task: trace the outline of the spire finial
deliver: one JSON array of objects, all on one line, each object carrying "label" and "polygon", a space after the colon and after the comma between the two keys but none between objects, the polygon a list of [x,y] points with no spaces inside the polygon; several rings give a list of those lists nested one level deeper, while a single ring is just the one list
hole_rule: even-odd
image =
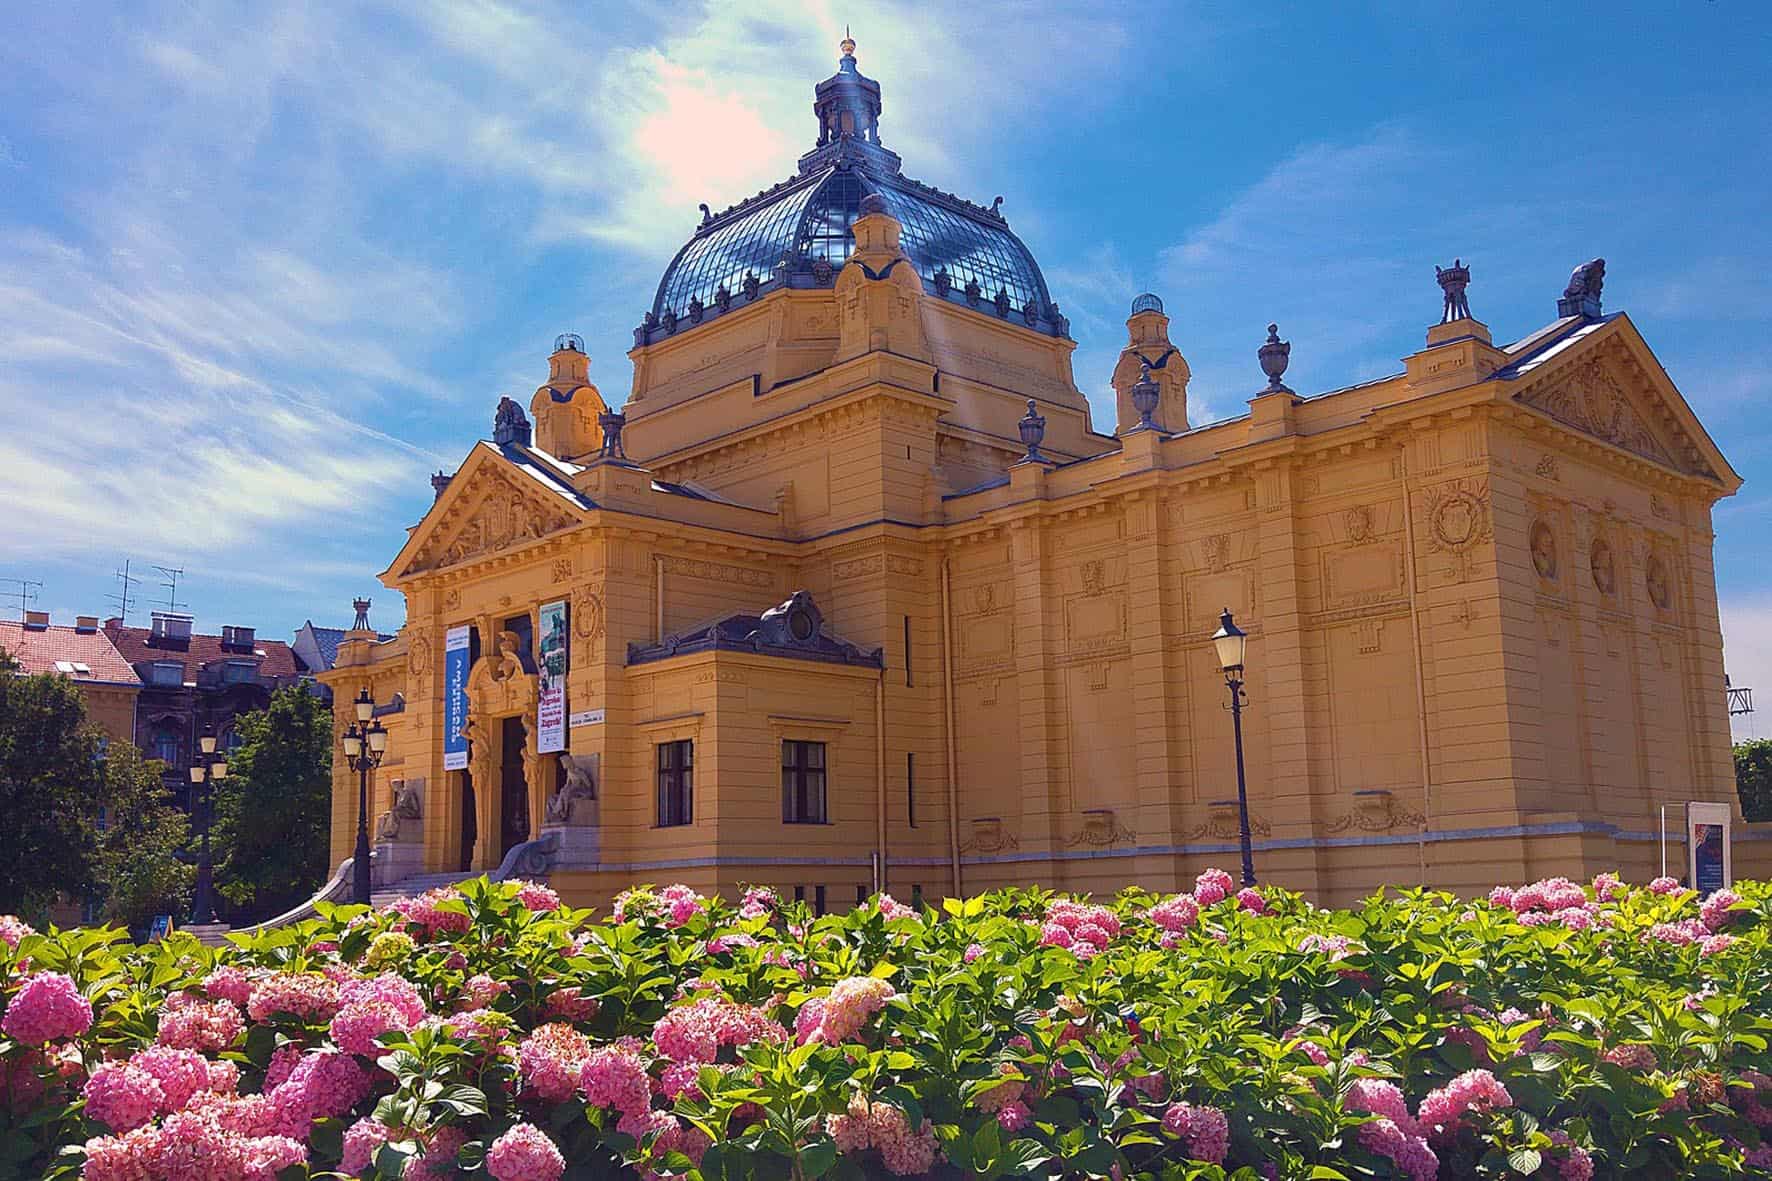
[{"label": "spire finial", "polygon": [[1450,323],[1460,319],[1470,318],[1471,314],[1465,290],[1470,281],[1470,268],[1456,258],[1454,264],[1448,268],[1441,268],[1436,263],[1436,279],[1443,292],[1443,311],[1441,323]]},{"label": "spire finial", "polygon": [[1277,332],[1277,324],[1270,323],[1266,342],[1258,350],[1261,367],[1268,378],[1268,384],[1261,393],[1291,393],[1290,389],[1284,385],[1281,379],[1288,366],[1289,360],[1290,343],[1280,339]]},{"label": "spire finial", "polygon": [[840,44],[840,49],[844,57],[852,58],[854,55],[856,44],[851,35],[849,26],[846,22],[844,38]]}]

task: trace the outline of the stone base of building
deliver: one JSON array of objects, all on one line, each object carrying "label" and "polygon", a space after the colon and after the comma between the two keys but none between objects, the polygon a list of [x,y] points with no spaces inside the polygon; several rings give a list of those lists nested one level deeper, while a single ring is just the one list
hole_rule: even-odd
[{"label": "stone base of building", "polygon": [[[1616,872],[1628,882],[1643,884],[1662,873],[1662,852],[1658,834],[1625,832],[1569,819],[1548,820],[1538,825],[1367,835],[1346,838],[1257,841],[1254,862],[1259,882],[1300,892],[1317,905],[1343,908],[1384,889],[1426,886],[1470,897],[1485,895],[1495,884],[1516,884],[1559,875],[1584,883],[1600,872]],[[1191,889],[1196,875],[1212,866],[1237,874],[1240,851],[1235,841],[1162,848],[1135,847],[1049,852],[1029,851],[961,858],[962,893],[972,895],[1002,888],[1036,886],[1069,892],[1111,895],[1131,885],[1163,893]],[[636,884],[680,882],[702,892],[736,898],[747,885],[771,885],[785,900],[798,896],[815,905],[822,885],[826,910],[843,911],[874,891],[870,866],[850,863],[819,865],[751,858],[696,858],[674,863],[570,865],[563,859],[549,875],[549,883],[569,905],[607,907],[616,894]],[[899,900],[936,899],[952,892],[950,861],[921,858],[891,863],[886,886]],[[1772,823],[1740,826],[1733,844],[1734,876],[1739,880],[1772,878]],[[1682,878],[1685,850],[1672,832],[1666,848],[1668,873]]]},{"label": "stone base of building", "polygon": [[424,873],[424,851],[422,842],[416,840],[378,841],[374,847],[371,863],[372,887],[379,889],[393,885],[404,879]]}]

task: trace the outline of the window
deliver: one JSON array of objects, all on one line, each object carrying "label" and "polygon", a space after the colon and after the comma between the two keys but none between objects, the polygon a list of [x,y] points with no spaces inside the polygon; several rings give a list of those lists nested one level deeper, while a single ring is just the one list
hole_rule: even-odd
[{"label": "window", "polygon": [[161,728],[154,731],[151,737],[149,749],[150,758],[164,762],[167,767],[176,769],[179,765],[180,742],[177,732],[167,728]]},{"label": "window", "polygon": [[825,743],[784,739],[782,748],[783,823],[823,824],[827,822],[826,800]]},{"label": "window", "polygon": [[815,886],[814,903],[815,915],[822,918],[827,912],[827,887],[822,884]]},{"label": "window", "polygon": [[909,827],[917,827],[915,784],[914,753],[906,752],[906,790],[907,818]]},{"label": "window", "polygon": [[689,825],[692,821],[692,793],[693,741],[687,739],[658,744],[657,749],[657,822],[660,827]]},{"label": "window", "polygon": [[236,727],[230,727],[222,737],[221,744],[222,749],[230,755],[237,751],[244,743],[244,739]]},{"label": "window", "polygon": [[221,681],[225,684],[236,684],[250,682],[256,678],[257,668],[254,663],[242,661],[230,661],[222,666],[220,672]]},{"label": "window", "polygon": [[153,684],[174,686],[183,685],[183,664],[178,662],[157,662],[150,666],[150,675],[149,679]]}]

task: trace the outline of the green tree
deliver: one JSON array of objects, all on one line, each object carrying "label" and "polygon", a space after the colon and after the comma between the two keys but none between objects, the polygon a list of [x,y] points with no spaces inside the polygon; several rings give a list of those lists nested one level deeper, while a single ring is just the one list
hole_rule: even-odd
[{"label": "green tree", "polygon": [[302,685],[277,690],[267,709],[240,717],[234,727],[242,742],[230,757],[229,775],[218,785],[213,842],[217,891],[237,909],[236,921],[268,918],[309,896],[327,874],[330,814],[332,725],[329,709]]},{"label": "green tree", "polygon": [[0,658],[0,706],[0,806],[6,854],[0,858],[0,911],[40,918],[55,899],[87,897],[97,884],[95,870],[96,822],[104,788],[100,733],[87,723],[80,691],[69,678],[46,675],[18,675],[11,657]]},{"label": "green tree", "polygon": [[163,786],[160,762],[145,759],[134,746],[112,742],[103,761],[104,820],[94,855],[97,892],[104,920],[133,928],[144,927],[155,914],[186,916],[196,871],[188,851],[189,823]]},{"label": "green tree", "polygon": [[1743,815],[1750,821],[1772,820],[1772,738],[1736,744],[1733,748],[1736,779]]}]

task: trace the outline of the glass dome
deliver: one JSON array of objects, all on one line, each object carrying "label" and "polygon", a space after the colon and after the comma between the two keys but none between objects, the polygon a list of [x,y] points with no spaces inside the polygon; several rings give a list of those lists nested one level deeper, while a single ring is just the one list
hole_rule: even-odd
[{"label": "glass dome", "polygon": [[[874,193],[902,226],[901,245],[917,269],[928,293],[1051,335],[1068,336],[1068,326],[1052,302],[1039,267],[1023,243],[1009,229],[996,204],[986,208],[903,176],[897,156],[878,145],[878,85],[855,72],[853,55],[846,53],[837,75],[819,86],[820,142],[802,158],[797,176],[718,214],[710,213],[667,268],[635,343],[643,344],[684,330],[779,287],[828,287],[853,250],[852,226],[864,197]],[[856,107],[851,119],[843,104]]]}]

